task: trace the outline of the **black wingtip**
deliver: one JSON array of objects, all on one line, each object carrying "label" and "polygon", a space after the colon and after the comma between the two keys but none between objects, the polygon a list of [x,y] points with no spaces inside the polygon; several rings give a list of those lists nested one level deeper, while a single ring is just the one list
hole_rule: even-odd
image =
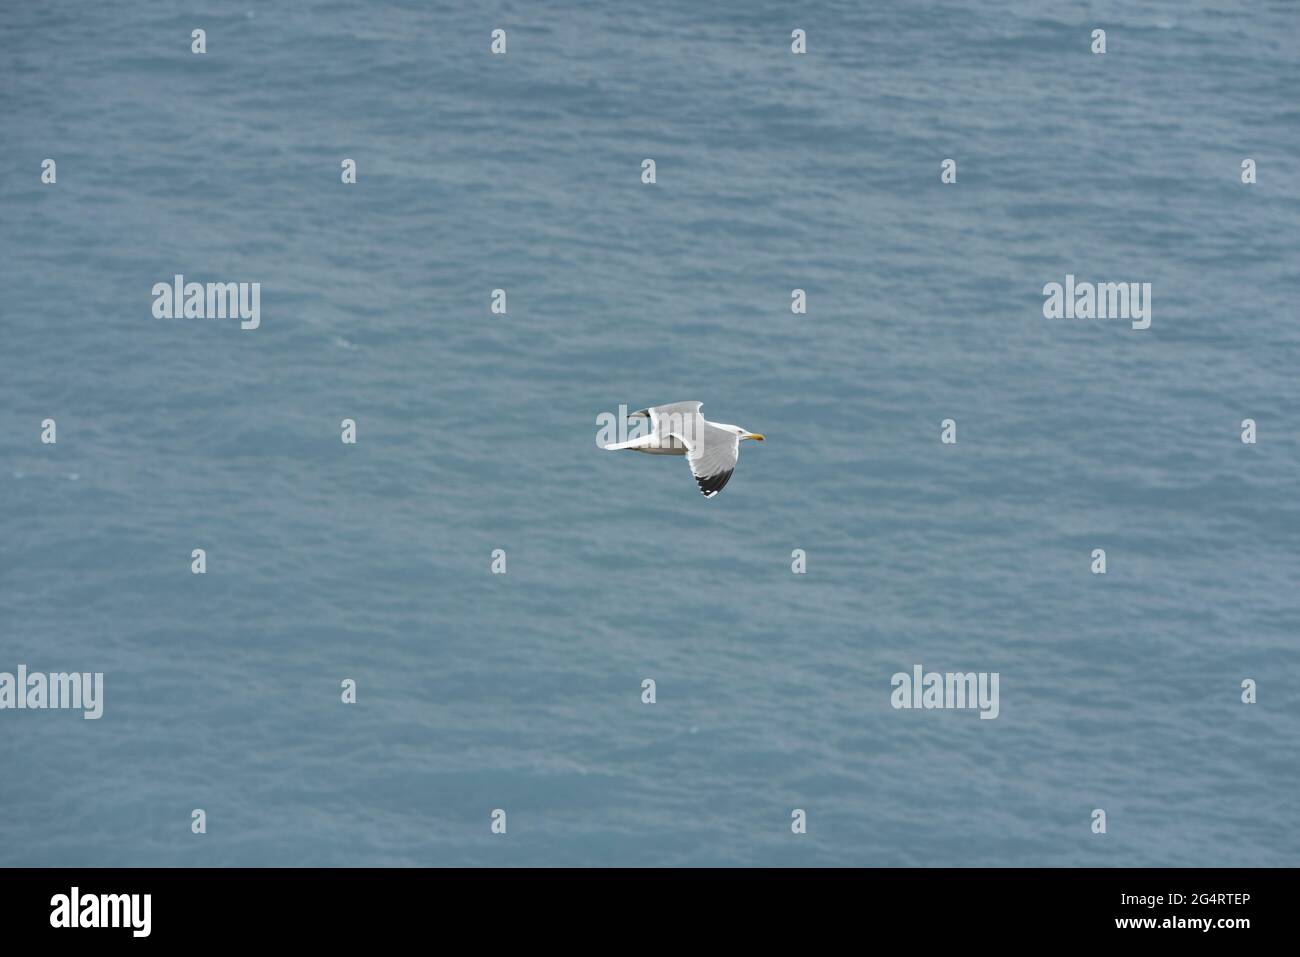
[{"label": "black wingtip", "polygon": [[702,493],[707,498],[711,498],[720,492],[727,484],[734,471],[733,469],[710,476],[697,476],[696,480]]}]

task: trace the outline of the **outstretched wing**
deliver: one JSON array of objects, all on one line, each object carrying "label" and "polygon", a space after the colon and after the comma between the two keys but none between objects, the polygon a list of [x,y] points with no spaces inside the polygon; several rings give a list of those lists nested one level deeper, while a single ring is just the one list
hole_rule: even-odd
[{"label": "outstretched wing", "polygon": [[697,401],[687,401],[652,407],[631,413],[629,417],[649,417],[651,422],[651,432],[662,434],[686,431],[679,427],[683,421],[687,422],[699,416],[702,403]]},{"label": "outstretched wing", "polygon": [[687,461],[702,493],[707,498],[714,497],[724,488],[732,475],[738,460],[739,435],[733,432],[717,428],[700,418],[700,430],[692,440],[682,435],[677,435],[688,448]]}]

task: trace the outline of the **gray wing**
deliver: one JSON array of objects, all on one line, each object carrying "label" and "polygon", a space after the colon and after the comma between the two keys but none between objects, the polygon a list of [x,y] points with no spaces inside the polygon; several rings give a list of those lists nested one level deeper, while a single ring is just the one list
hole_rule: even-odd
[{"label": "gray wing", "polygon": [[724,488],[733,473],[738,460],[739,436],[735,433],[715,427],[705,422],[701,415],[697,437],[690,441],[684,436],[678,435],[688,448],[687,461],[703,495],[707,498],[712,498]]}]

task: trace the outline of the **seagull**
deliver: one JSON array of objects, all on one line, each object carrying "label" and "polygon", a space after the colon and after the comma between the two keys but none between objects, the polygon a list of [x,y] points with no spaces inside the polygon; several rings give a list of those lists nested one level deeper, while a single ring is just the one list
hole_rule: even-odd
[{"label": "seagull", "polygon": [[738,458],[739,443],[746,439],[764,441],[765,437],[734,425],[706,421],[701,413],[702,402],[690,401],[647,408],[630,414],[628,418],[650,418],[650,432],[630,441],[605,446],[605,450],[630,450],[652,454],[685,456],[702,494],[707,498],[715,497],[725,486],[733,474]]}]

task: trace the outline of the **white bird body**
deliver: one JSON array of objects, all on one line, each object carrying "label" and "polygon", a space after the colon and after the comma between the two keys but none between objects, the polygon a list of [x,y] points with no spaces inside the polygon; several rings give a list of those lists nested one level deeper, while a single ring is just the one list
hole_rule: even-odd
[{"label": "white bird body", "polygon": [[632,413],[630,417],[649,417],[651,428],[647,434],[626,442],[606,446],[606,450],[629,450],[649,454],[685,456],[703,495],[707,498],[715,497],[729,481],[738,460],[739,442],[745,439],[764,440],[764,436],[733,425],[706,421],[700,412],[702,403],[693,401],[654,407]]}]

